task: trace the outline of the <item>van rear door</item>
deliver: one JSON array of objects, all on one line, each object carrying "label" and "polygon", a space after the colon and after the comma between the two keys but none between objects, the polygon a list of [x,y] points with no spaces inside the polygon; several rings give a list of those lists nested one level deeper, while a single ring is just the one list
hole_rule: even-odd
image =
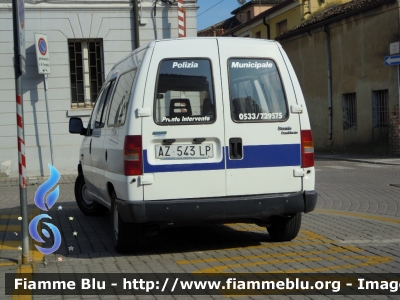
[{"label": "van rear door", "polygon": [[225,108],[224,114],[225,122],[225,137],[227,162],[226,166],[227,178],[227,195],[242,195],[265,194],[302,191],[302,177],[294,177],[294,169],[301,167],[301,140],[299,115],[290,113],[290,107],[297,104],[291,81],[284,62],[276,43],[251,39],[239,42],[235,39],[218,39],[222,77],[223,97]]},{"label": "van rear door", "polygon": [[199,40],[195,39],[156,42],[152,56],[149,68],[142,112],[151,112],[151,116],[142,117],[142,137],[144,174],[141,178],[140,184],[144,184],[144,200],[182,199],[226,196],[225,172],[223,111],[218,51],[216,39]]}]

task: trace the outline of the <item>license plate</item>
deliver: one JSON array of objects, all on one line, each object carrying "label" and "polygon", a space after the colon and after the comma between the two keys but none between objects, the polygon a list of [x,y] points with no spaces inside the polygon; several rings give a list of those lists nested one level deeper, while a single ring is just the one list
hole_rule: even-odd
[{"label": "license plate", "polygon": [[202,144],[198,144],[192,145],[194,144],[182,145],[156,145],[156,158],[159,159],[168,160],[191,159],[206,159],[214,157],[213,150],[213,145],[210,143],[204,143]]}]

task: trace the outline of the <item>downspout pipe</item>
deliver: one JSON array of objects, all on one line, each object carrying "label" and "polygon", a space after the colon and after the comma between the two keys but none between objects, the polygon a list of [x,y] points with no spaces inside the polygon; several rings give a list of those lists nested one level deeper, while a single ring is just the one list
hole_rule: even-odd
[{"label": "downspout pipe", "polygon": [[267,28],[267,39],[270,39],[270,25],[266,23],[266,18],[264,15],[263,19],[263,23]]},{"label": "downspout pipe", "polygon": [[333,139],[332,132],[333,119],[332,102],[332,77],[331,60],[331,56],[330,35],[330,31],[328,25],[324,25],[323,30],[325,32],[326,40],[326,48],[327,64],[328,84],[328,100],[329,120],[329,127],[328,131],[329,139],[331,140]]},{"label": "downspout pipe", "polygon": [[139,13],[138,4],[138,0],[133,0],[134,7],[133,12],[134,21],[135,39],[135,49],[139,48],[140,46],[139,26]]}]

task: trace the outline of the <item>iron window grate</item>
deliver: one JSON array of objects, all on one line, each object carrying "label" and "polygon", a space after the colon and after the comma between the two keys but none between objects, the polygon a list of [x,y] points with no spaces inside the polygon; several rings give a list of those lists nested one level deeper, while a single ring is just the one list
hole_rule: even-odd
[{"label": "iron window grate", "polygon": [[69,40],[68,43],[69,51],[70,73],[71,95],[71,108],[87,108],[92,107],[96,100],[99,92],[104,81],[104,73],[103,44],[102,39],[88,39],[84,40],[81,39],[77,40]]},{"label": "iron window grate", "polygon": [[373,116],[373,126],[374,128],[383,127],[389,127],[390,122],[389,119],[389,106],[388,91],[387,89],[385,90],[381,90],[373,91],[372,94]]},{"label": "iron window grate", "polygon": [[343,128],[346,129],[353,128],[357,128],[357,110],[356,97],[356,93],[346,93],[348,94],[343,94]]}]

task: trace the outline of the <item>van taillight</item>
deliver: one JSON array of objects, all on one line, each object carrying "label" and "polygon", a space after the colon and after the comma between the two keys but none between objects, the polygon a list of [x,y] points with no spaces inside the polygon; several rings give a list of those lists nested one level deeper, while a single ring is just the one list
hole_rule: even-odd
[{"label": "van taillight", "polygon": [[135,175],[143,175],[142,156],[142,136],[138,135],[133,136],[126,136],[124,142],[124,173],[126,176]]},{"label": "van taillight", "polygon": [[311,130],[302,130],[301,133],[301,138],[302,158],[302,167],[304,168],[313,167],[314,165],[314,145]]}]

